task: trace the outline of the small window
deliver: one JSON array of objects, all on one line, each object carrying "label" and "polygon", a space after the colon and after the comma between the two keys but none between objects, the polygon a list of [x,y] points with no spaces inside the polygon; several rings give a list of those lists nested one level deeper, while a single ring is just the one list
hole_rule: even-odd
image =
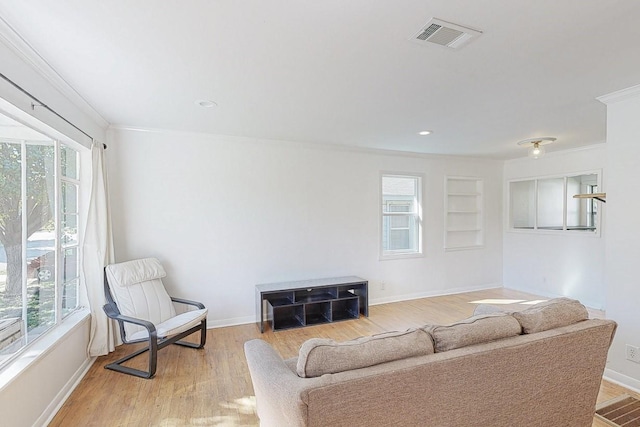
[{"label": "small window", "polygon": [[383,174],[381,184],[381,198],[382,206],[381,213],[382,223],[381,239],[382,257],[388,257],[421,254],[421,214],[422,210],[421,203],[421,177],[405,175],[391,175]]},{"label": "small window", "polygon": [[510,228],[514,230],[527,230],[576,231],[598,233],[599,228],[598,217],[598,202],[589,198],[573,198],[577,194],[590,194],[598,192],[599,175],[595,172],[586,174],[527,180],[510,182],[509,192],[510,202]]}]

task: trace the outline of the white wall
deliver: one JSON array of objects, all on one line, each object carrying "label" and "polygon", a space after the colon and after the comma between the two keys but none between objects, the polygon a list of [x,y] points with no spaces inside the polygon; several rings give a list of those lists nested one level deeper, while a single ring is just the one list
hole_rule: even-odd
[{"label": "white wall", "polygon": [[26,353],[27,357],[19,360],[17,364],[26,364],[27,368],[22,370],[19,376],[12,375],[20,366],[11,366],[0,374],[0,412],[3,426],[42,426],[48,423],[89,368],[92,361],[87,357],[86,349],[89,337],[90,321],[88,311],[84,310],[71,316],[66,325],[51,332],[40,339]]},{"label": "white wall", "polygon": [[606,375],[640,390],[640,365],[626,360],[625,355],[625,343],[640,347],[640,276],[638,267],[640,259],[640,228],[638,224],[640,208],[638,170],[640,152],[640,87],[635,87],[626,92],[609,95],[602,100],[607,104],[607,216],[608,220],[606,256],[607,268],[606,276],[607,292],[607,317],[617,321],[619,326],[609,354],[609,362]]},{"label": "white wall", "polygon": [[[585,232],[543,233],[544,232],[510,231],[508,225],[508,206],[505,202],[505,225],[503,255],[503,283],[505,287],[521,290],[549,297],[566,296],[578,299],[588,306],[599,309],[604,308],[606,292],[604,282],[605,261],[604,257],[607,223],[606,206],[600,205],[602,228],[601,236],[597,237]],[[545,157],[535,160],[529,158],[515,159],[504,163],[504,199],[508,200],[509,180],[569,174],[604,169],[607,155],[604,143],[578,150],[569,150],[550,153]],[[608,170],[602,172],[603,192],[609,185]]]},{"label": "white wall", "polygon": [[[167,285],[174,295],[202,300],[210,309],[209,321],[212,326],[255,321],[254,284],[358,274],[370,281],[370,299],[375,303],[479,288],[501,286],[502,162],[448,157],[423,157],[327,148],[316,145],[162,132],[145,132],[117,129],[110,132],[108,158],[117,261],[154,255],[165,263],[168,271]],[[424,173],[425,258],[379,261],[379,191],[381,171]],[[443,252],[444,178],[445,174],[483,177],[485,181],[486,247],[480,250]]]}]

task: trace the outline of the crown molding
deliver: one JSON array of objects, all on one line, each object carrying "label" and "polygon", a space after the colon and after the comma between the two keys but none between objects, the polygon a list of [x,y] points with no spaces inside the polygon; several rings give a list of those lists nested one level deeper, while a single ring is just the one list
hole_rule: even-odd
[{"label": "crown molding", "polygon": [[221,142],[225,143],[232,142],[262,144],[266,143],[283,146],[298,147],[303,147],[321,150],[360,153],[375,155],[429,159],[449,159],[494,162],[504,162],[505,160],[501,158],[473,156],[469,155],[462,155],[416,152],[384,149],[313,141],[301,141],[243,136],[228,135],[203,132],[154,128],[126,125],[110,125],[106,132],[123,131],[143,133],[151,133],[167,135],[183,138],[202,138],[217,142]]},{"label": "crown molding", "polygon": [[108,127],[109,123],[65,80],[55,70],[27,41],[23,39],[13,27],[0,16],[0,42],[7,47],[50,84],[68,100],[82,112],[88,116],[97,124],[104,129]]},{"label": "crown molding", "polygon": [[640,96],[640,85],[636,85],[631,87],[600,96],[595,99],[607,105],[611,104],[631,98]]},{"label": "crown molding", "polygon": [[[600,143],[591,144],[582,146],[559,150],[551,151],[545,154],[544,158],[551,158],[574,154],[574,153],[587,151],[596,150],[606,149],[606,142],[598,142]],[[536,160],[532,159],[527,156],[515,158],[505,160],[505,163],[510,163],[525,162],[529,163],[537,161],[540,161],[540,159]]]}]

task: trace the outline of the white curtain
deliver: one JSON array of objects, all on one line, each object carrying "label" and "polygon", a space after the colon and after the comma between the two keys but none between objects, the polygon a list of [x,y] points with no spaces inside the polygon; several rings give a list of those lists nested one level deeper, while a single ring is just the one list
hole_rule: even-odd
[{"label": "white curtain", "polygon": [[104,156],[104,144],[94,141],[91,148],[92,162],[91,169],[92,175],[90,200],[83,245],[83,272],[91,313],[91,329],[88,350],[89,356],[96,356],[105,355],[114,350],[116,345],[122,344],[118,332],[117,323],[108,318],[102,308],[105,303],[104,289],[103,284],[104,266],[114,262],[113,242],[108,193],[107,171]]}]

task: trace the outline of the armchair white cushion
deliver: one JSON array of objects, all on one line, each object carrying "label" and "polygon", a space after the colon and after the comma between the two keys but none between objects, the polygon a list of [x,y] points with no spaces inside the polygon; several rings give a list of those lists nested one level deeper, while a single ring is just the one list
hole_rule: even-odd
[{"label": "armchair white cushion", "polygon": [[[122,315],[150,321],[156,326],[159,339],[182,332],[196,325],[206,316],[208,311],[206,308],[192,311],[177,316],[174,304],[164,287],[161,279],[167,276],[161,263],[155,257],[108,265],[105,270],[112,295]],[[134,341],[148,338],[147,328],[127,322],[124,326],[127,341]]]},{"label": "armchair white cushion", "polygon": [[[108,303],[104,307],[105,313],[119,322],[123,341],[126,343],[148,341],[150,346],[106,366],[107,368],[134,375],[149,378],[155,374],[157,350],[169,344],[175,343],[180,345],[198,348],[203,348],[206,340],[206,318],[208,311],[201,303],[169,297],[162,281],[166,273],[161,263],[156,258],[146,258],[105,266],[105,294]],[[145,372],[120,365],[145,351],[150,351],[149,370]],[[201,332],[200,345],[179,340],[197,331]],[[175,302],[197,307],[180,314],[176,313]],[[156,338],[151,339],[150,335]]]}]

